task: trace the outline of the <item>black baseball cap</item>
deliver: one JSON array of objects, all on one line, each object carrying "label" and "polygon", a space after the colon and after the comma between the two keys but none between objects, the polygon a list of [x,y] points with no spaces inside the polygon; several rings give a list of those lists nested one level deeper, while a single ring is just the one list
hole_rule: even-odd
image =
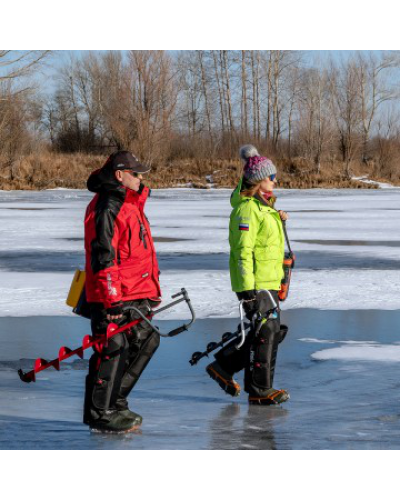
[{"label": "black baseball cap", "polygon": [[111,154],[106,163],[106,165],[113,170],[131,170],[137,173],[146,173],[151,170],[151,166],[146,166],[140,163],[134,155],[128,151],[118,151]]}]

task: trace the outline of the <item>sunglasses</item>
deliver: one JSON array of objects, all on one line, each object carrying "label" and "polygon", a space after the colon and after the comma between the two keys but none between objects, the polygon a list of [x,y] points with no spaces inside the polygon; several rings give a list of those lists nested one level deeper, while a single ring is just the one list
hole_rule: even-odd
[{"label": "sunglasses", "polygon": [[132,176],[136,178],[140,176],[138,175],[143,175],[143,174],[132,171],[134,170],[127,169],[126,170],[122,170],[123,172],[127,172],[131,174]]},{"label": "sunglasses", "polygon": [[276,174],[273,174],[269,176],[269,178],[271,181],[275,181],[276,177]]}]

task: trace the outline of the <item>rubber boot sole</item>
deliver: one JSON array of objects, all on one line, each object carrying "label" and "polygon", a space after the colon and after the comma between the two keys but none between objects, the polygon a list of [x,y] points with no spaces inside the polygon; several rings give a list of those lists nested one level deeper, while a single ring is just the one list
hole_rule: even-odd
[{"label": "rubber boot sole", "polygon": [[115,423],[107,422],[92,422],[89,425],[91,430],[97,432],[119,434],[126,433],[135,431],[139,428],[142,422],[142,416],[135,414],[137,416],[134,418],[122,418],[121,422],[121,416],[119,413],[118,417],[120,421]]},{"label": "rubber boot sole", "polygon": [[233,397],[239,397],[241,389],[239,384],[238,384],[233,380],[228,380],[221,376],[221,374],[216,371],[210,364],[206,369],[206,371],[210,377],[218,383],[218,384],[225,392]]},{"label": "rubber boot sole", "polygon": [[114,430],[98,427],[92,427],[90,428],[91,432],[97,433],[108,434],[125,434],[137,431],[141,426],[141,422],[140,424],[136,424],[130,428],[129,428],[125,430]]},{"label": "rubber boot sole", "polygon": [[249,404],[254,405],[263,405],[267,406],[272,405],[279,405],[289,400],[290,396],[288,392],[284,390],[276,390],[269,395],[264,397],[256,396],[249,396]]}]

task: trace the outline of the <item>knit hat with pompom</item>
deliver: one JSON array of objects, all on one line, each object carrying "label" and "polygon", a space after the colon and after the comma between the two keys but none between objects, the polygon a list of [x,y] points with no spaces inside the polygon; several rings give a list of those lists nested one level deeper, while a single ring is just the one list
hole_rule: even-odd
[{"label": "knit hat with pompom", "polygon": [[255,146],[249,144],[241,147],[239,152],[241,157],[245,162],[243,174],[249,184],[256,184],[260,182],[264,179],[272,175],[277,173],[277,169],[270,159],[260,156]]}]

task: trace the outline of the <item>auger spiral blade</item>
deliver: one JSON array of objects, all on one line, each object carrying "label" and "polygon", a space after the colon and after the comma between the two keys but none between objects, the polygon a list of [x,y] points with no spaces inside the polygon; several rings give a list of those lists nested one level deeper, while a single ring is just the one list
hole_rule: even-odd
[{"label": "auger spiral blade", "polygon": [[[94,347],[100,349],[107,346],[110,338],[135,326],[139,323],[143,321],[147,322],[160,336],[167,337],[171,337],[177,335],[182,332],[187,330],[195,320],[195,314],[190,302],[190,299],[186,290],[183,287],[180,292],[174,295],[172,299],[180,298],[155,311],[151,311],[146,317],[137,309],[133,308],[140,317],[121,327],[114,323],[110,323],[107,328],[106,334],[95,338],[89,335],[84,336],[81,346],[73,350],[66,346],[60,347],[58,357],[52,360],[48,361],[42,358],[35,359],[33,370],[24,373],[22,369],[17,370],[21,381],[28,383],[36,381],[36,374],[51,367],[55,368],[58,371],[60,371],[60,363],[65,360],[74,356],[77,356],[83,360],[85,350]],[[181,326],[165,335],[161,333],[155,326],[151,324],[151,319],[157,314],[183,301],[185,301],[189,308],[192,317],[189,323]]]}]

